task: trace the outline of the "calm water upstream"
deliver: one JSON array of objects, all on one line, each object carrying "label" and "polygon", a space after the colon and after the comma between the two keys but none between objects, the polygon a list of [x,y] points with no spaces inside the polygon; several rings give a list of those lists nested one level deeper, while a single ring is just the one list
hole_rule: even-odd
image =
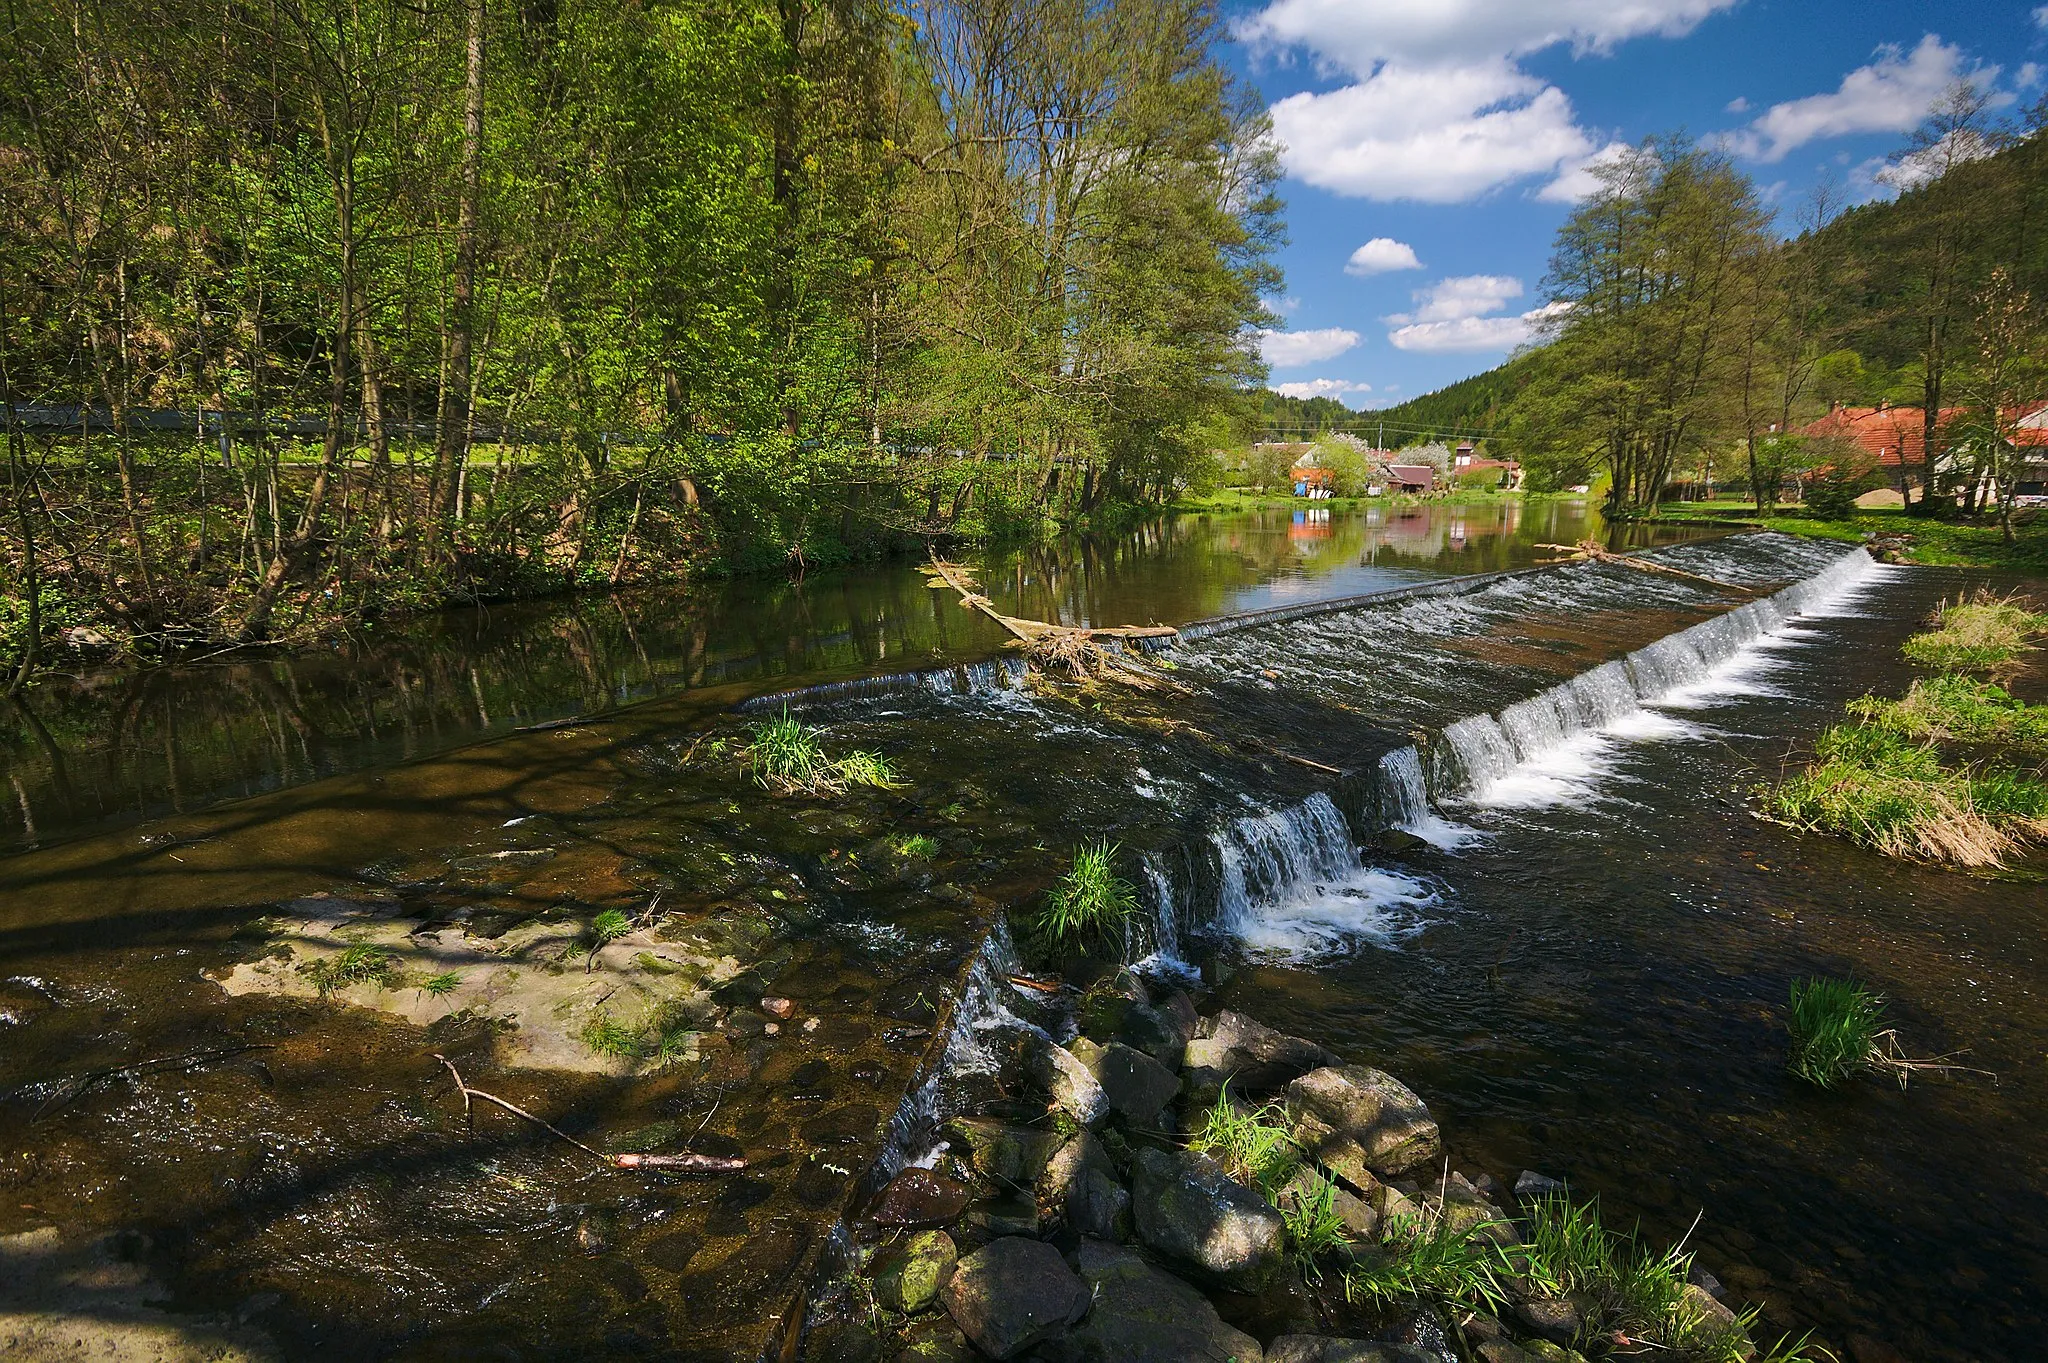
[{"label": "calm water upstream", "polygon": [[[815,574],[800,582],[756,579],[442,612],[323,652],[53,678],[14,707],[0,702],[0,849],[51,842],[87,829],[124,823],[447,749],[482,735],[599,711],[668,692],[778,677],[794,683],[853,671],[913,667],[994,653],[1006,637],[991,622],[927,588],[913,564]],[[1215,614],[1374,591],[1422,578],[1525,566],[1547,555],[1535,546],[1597,538],[1631,546],[1680,540],[1695,530],[1635,526],[1611,536],[1591,504],[1566,500],[1332,510],[1323,507],[1174,517],[1113,538],[1066,541],[971,558],[988,593],[1009,613],[1067,623],[1178,623]]]},{"label": "calm water upstream", "polygon": [[[10,1319],[9,1277],[88,1284],[45,1305],[83,1319],[132,1318],[122,1281],[165,1293],[184,1321],[257,1358],[755,1359],[811,1282],[871,1183],[929,1142],[935,1116],[1002,1103],[959,1057],[996,1042],[1030,1001],[1002,981],[1001,928],[1089,837],[1121,839],[1148,913],[1131,950],[1234,963],[1220,1000],[1401,1075],[1430,1103],[1467,1172],[1548,1171],[1664,1240],[1686,1232],[1737,1297],[1843,1351],[1860,1334],[1921,1360],[2036,1358],[2048,1272],[2041,879],[1978,879],[1900,866],[1752,819],[1743,796],[1865,689],[1904,689],[1896,644],[1958,579],[1772,535],[1655,548],[1677,575],[1590,564],[1185,639],[1172,653],[1175,690],[1085,699],[1018,688],[998,673],[796,701],[833,750],[877,749],[905,784],[828,800],[767,799],[745,778],[739,703],[779,688],[992,654],[998,642],[907,572],[483,613],[317,663],[166,672],[153,701],[71,696],[71,806],[57,802],[54,768],[10,767],[50,846],[0,859],[0,1331]],[[1520,564],[1590,530],[1558,503],[1319,519],[1278,514],[1173,522],[1110,545],[998,557],[978,566],[1000,606],[1043,619],[1176,622]],[[1882,986],[1915,1053],[1960,1049],[2001,1077],[1806,1094],[1783,1076],[1782,999],[1794,974],[1851,971]],[[466,1127],[437,1056],[603,1148],[743,1155],[744,1175],[700,1182],[625,1176],[487,1114]],[[335,940],[385,943],[408,963],[466,951],[458,993],[429,998],[419,972],[315,991],[307,964]],[[687,1032],[659,1063],[606,1059],[578,1039],[598,1020],[653,1027],[657,985]],[[176,799],[289,785],[256,798],[54,843],[52,830],[158,808]],[[461,746],[464,737],[672,692],[602,718]],[[635,932],[593,959],[574,944],[602,909],[627,912]],[[1413,852],[1378,851],[1390,823],[1429,840]],[[795,1002],[787,1027],[757,1007],[767,993]]]}]

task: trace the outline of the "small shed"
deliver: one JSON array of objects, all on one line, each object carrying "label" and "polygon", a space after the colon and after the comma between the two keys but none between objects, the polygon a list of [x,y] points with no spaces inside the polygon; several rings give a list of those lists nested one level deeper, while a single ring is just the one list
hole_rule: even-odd
[{"label": "small shed", "polygon": [[1388,467],[1388,480],[1393,491],[1404,493],[1427,493],[1434,489],[1435,469],[1428,465],[1396,465]]}]

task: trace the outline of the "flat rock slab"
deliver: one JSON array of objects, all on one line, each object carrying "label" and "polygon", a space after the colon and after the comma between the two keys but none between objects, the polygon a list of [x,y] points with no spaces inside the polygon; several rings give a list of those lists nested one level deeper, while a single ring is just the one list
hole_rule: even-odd
[{"label": "flat rock slab", "polygon": [[1207,1298],[1195,1288],[1150,1265],[1126,1248],[1085,1239],[1075,1255],[1076,1266],[1094,1298],[1087,1315],[1073,1330],[1041,1346],[1037,1356],[1051,1363],[1262,1363],[1265,1356],[1256,1339],[1223,1322]]},{"label": "flat rock slab", "polygon": [[999,1239],[961,1260],[941,1292],[941,1299],[952,1320],[978,1349],[996,1360],[1006,1360],[1059,1333],[1080,1319],[1090,1306],[1090,1291],[1052,1246],[1035,1240],[1012,1237]]},{"label": "flat rock slab", "polygon": [[1298,1142],[1311,1151],[1334,1135],[1354,1140],[1363,1151],[1367,1168],[1381,1177],[1394,1176],[1436,1159],[1442,1148],[1438,1127],[1419,1097],[1394,1077],[1370,1066],[1348,1065],[1318,1068],[1287,1084],[1288,1111],[1294,1115]]},{"label": "flat rock slab", "polygon": [[1313,1069],[1339,1065],[1339,1058],[1317,1043],[1284,1034],[1241,1014],[1226,1009],[1203,1023],[1196,1037],[1185,1047],[1183,1062],[1188,1085],[1197,1098],[1210,1098],[1227,1083],[1233,1094],[1276,1090]]},{"label": "flat rock slab", "polygon": [[879,1225],[903,1227],[940,1226],[956,1220],[971,1200],[971,1190],[964,1184],[928,1169],[914,1167],[903,1170],[884,1189],[870,1217]]},{"label": "flat rock slab", "polygon": [[[314,896],[296,901],[250,926],[269,951],[213,977],[230,995],[262,994],[324,999],[390,1014],[421,1027],[464,1012],[497,1023],[496,1056],[504,1065],[617,1075],[696,1058],[699,1033],[675,1031],[666,1055],[654,1055],[654,1031],[669,1018],[706,1016],[714,1010],[709,991],[742,971],[738,958],[701,951],[694,942],[663,940],[658,928],[644,928],[615,939],[589,958],[580,953],[586,927],[581,919],[537,920],[521,924],[497,938],[471,936],[463,928],[392,916],[384,903]],[[623,1029],[637,1054],[603,1054],[585,1039],[601,1021]]]}]

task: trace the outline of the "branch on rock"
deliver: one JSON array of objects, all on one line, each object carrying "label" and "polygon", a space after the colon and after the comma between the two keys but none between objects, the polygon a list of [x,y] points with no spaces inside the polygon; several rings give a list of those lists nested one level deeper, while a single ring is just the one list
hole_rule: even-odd
[{"label": "branch on rock", "polygon": [[463,1099],[466,1120],[473,1120],[473,1100],[483,1100],[538,1126],[553,1136],[613,1168],[704,1175],[715,1175],[742,1171],[748,1166],[745,1159],[687,1153],[675,1155],[606,1154],[580,1141],[527,1110],[487,1092],[467,1085],[453,1063],[439,1052],[433,1056],[448,1069]]},{"label": "branch on rock", "polygon": [[1538,549],[1555,551],[1563,556],[1543,561],[1548,563],[1586,561],[1593,561],[1643,571],[1656,572],[1705,583],[1720,589],[1752,594],[1760,589],[1748,585],[1730,582],[1691,572],[1631,555],[1610,552],[1593,540],[1583,540],[1572,546],[1542,543],[1532,546]]},{"label": "branch on rock", "polygon": [[977,589],[968,568],[933,556],[925,568],[929,586],[950,588],[960,596],[962,607],[981,611],[1012,635],[1011,647],[1021,649],[1030,665],[1045,673],[1062,675],[1077,680],[1112,680],[1139,690],[1178,689],[1124,650],[1109,648],[1097,641],[1176,637],[1178,630],[1168,626],[1131,626],[1077,627],[1007,616],[996,610],[991,600]]}]

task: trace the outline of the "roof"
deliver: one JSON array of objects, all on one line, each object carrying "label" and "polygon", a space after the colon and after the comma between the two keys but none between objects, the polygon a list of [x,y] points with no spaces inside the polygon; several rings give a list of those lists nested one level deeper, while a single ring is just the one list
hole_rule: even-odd
[{"label": "roof", "polygon": [[1433,485],[1436,470],[1430,465],[1389,465],[1388,474],[1392,481],[1403,483],[1417,483],[1427,485]]},{"label": "roof", "polygon": [[[1905,406],[1839,407],[1797,431],[1808,436],[1846,435],[1886,466],[1924,463],[1924,408]],[[2015,445],[2048,448],[2048,406],[2009,408],[2005,415],[2016,422]],[[1962,408],[1942,407],[1937,424],[1946,428],[1966,415]]]}]

